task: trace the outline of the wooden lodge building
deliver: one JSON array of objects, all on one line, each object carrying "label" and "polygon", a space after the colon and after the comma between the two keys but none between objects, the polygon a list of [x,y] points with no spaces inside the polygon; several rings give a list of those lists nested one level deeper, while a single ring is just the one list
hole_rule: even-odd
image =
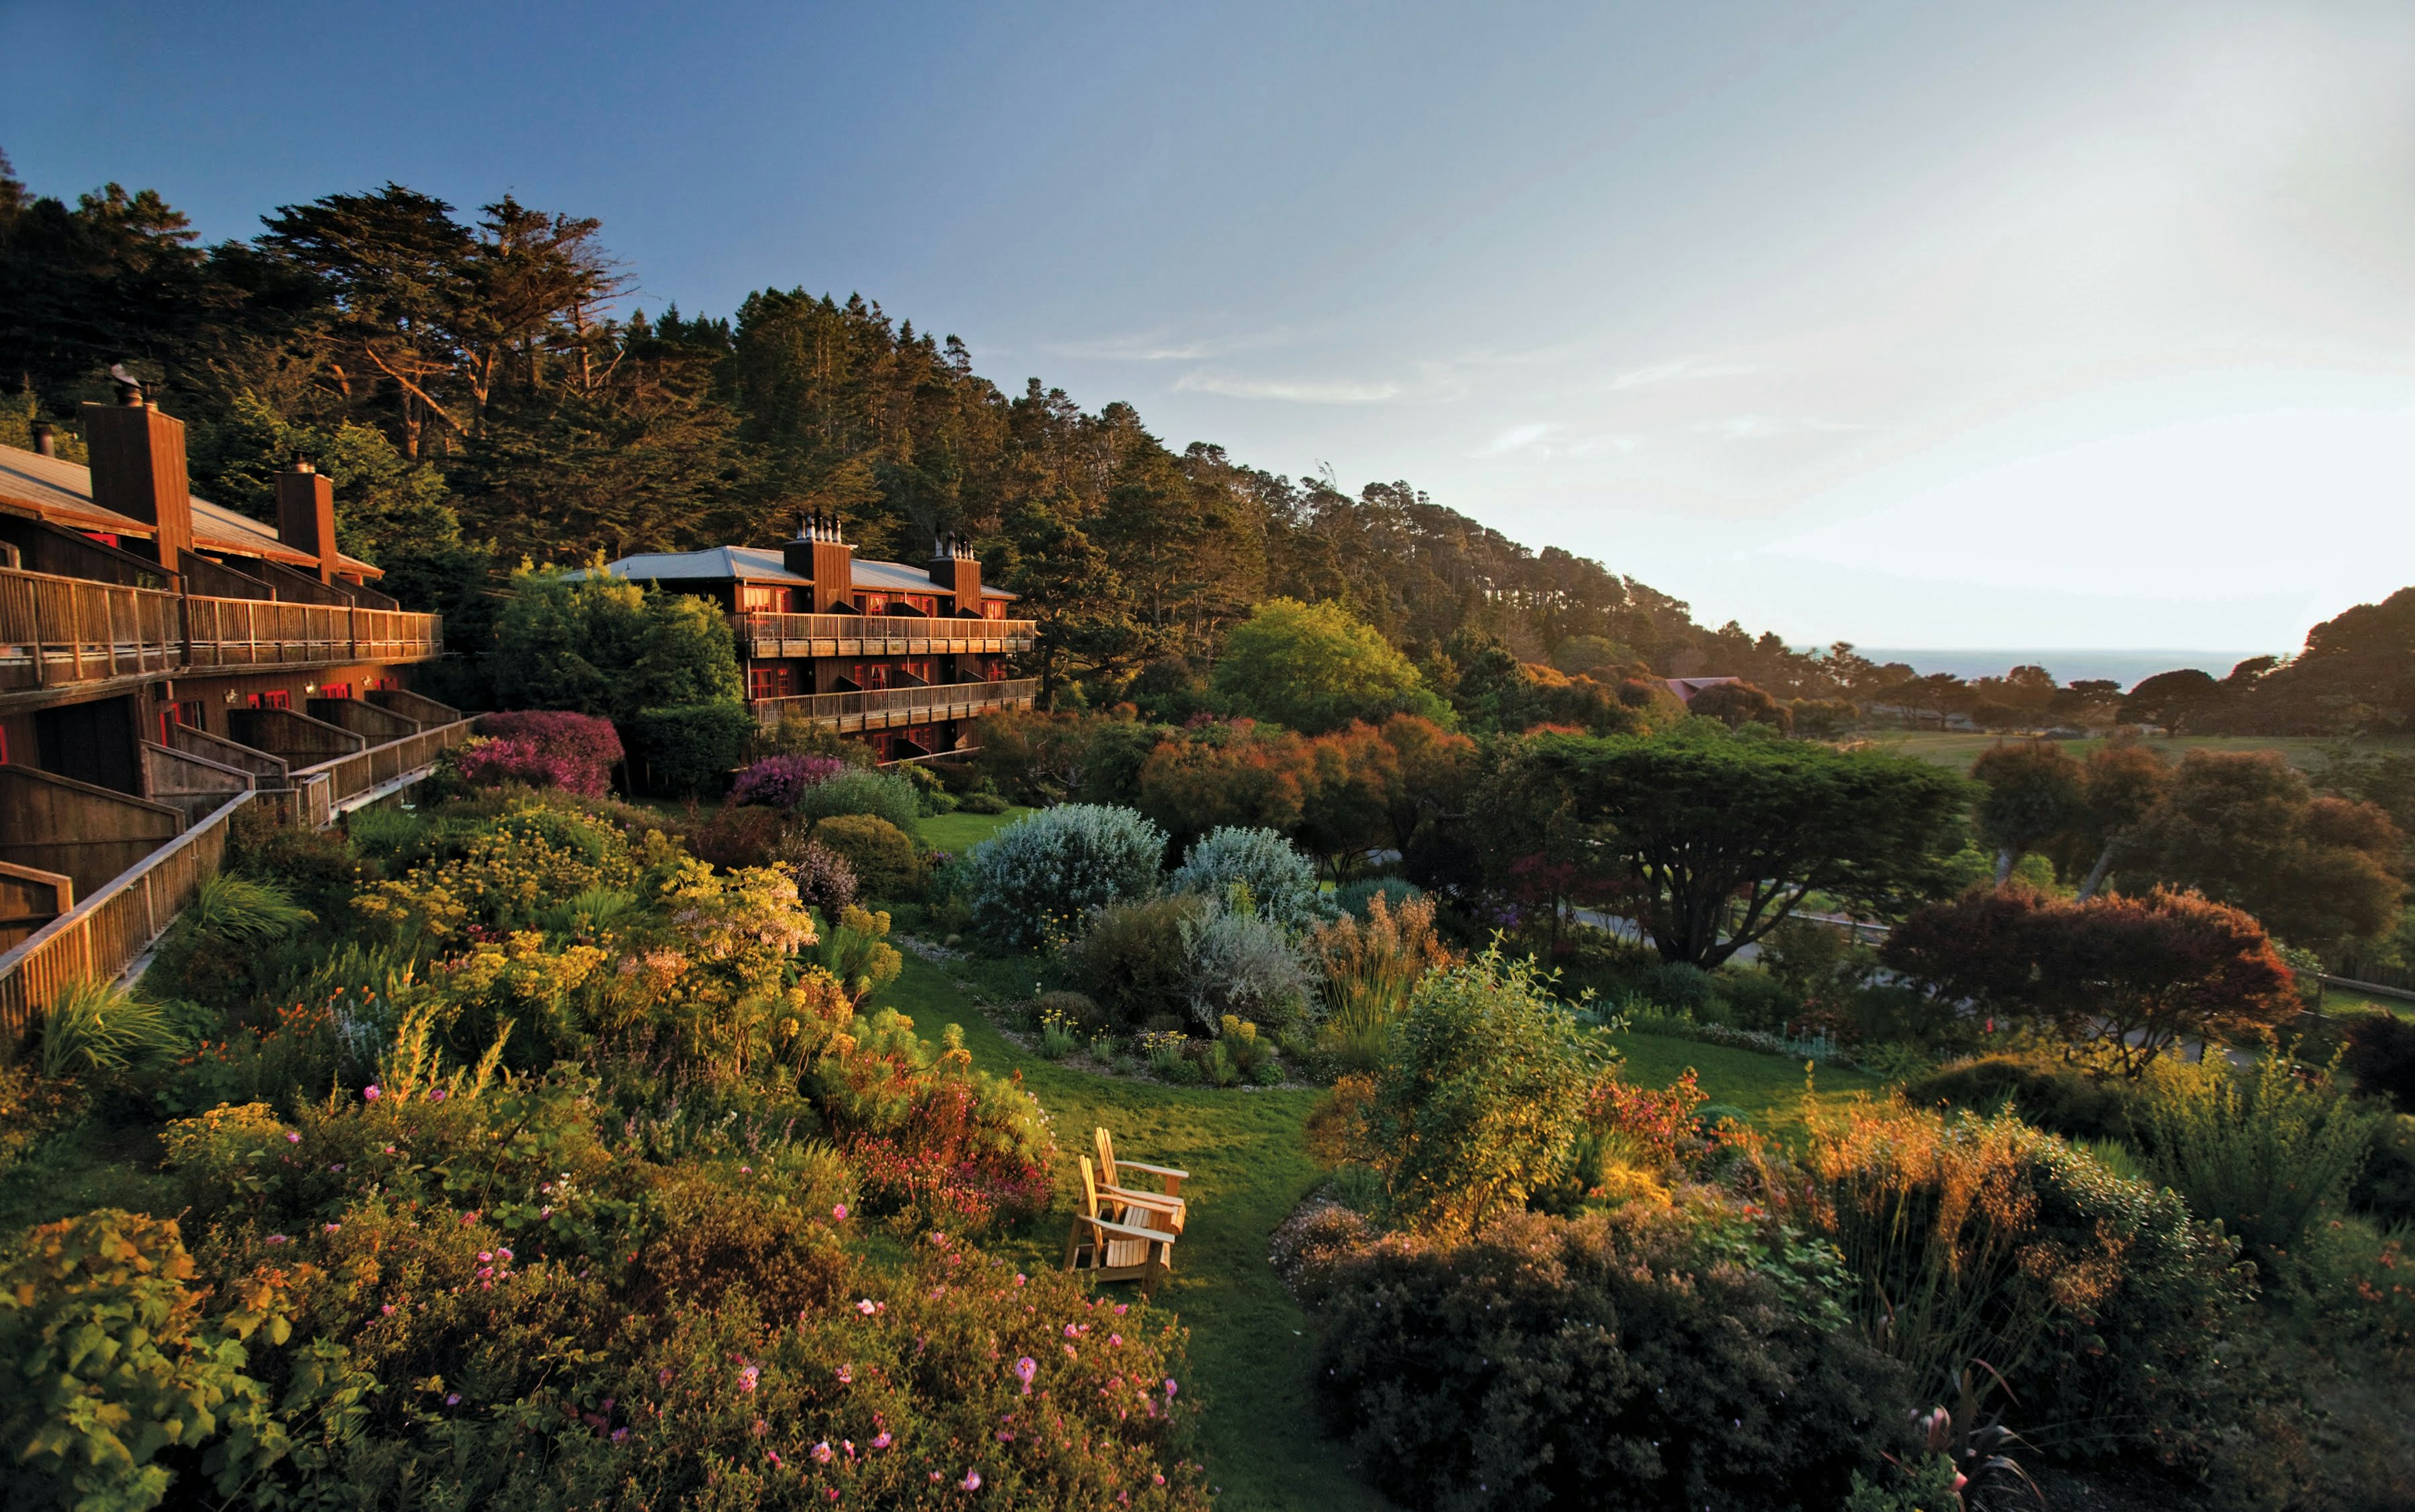
[{"label": "wooden lodge building", "polygon": [[402,609],[373,586],[380,570],[338,549],[331,482],[303,462],[278,477],[275,527],[189,495],[183,426],[121,382],[119,405],[84,405],[89,468],[55,457],[44,426],[32,451],[0,446],[0,1030],[76,975],[113,975],[167,924],[224,846],[224,824],[243,804],[262,800],[290,821],[316,823],[412,780],[469,730],[457,711],[407,689],[409,668],[441,654],[442,619]]},{"label": "wooden lodge building", "polygon": [[865,741],[884,762],[920,759],[970,748],[972,720],[997,709],[1031,706],[1037,682],[1008,677],[1007,657],[1032,648],[1036,623],[1010,617],[1015,594],[982,584],[981,563],[961,543],[938,542],[927,567],[856,558],[835,520],[809,517],[779,549],[736,546],[628,556],[607,564],[614,576],[710,599],[730,616],[750,708],[763,725],[797,717]]}]

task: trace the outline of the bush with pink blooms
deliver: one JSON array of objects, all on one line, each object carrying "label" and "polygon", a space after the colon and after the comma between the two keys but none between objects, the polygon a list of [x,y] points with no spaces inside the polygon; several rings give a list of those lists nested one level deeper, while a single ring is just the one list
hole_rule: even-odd
[{"label": "bush with pink blooms", "polygon": [[836,756],[802,755],[773,755],[754,762],[740,773],[732,789],[731,801],[738,804],[757,804],[783,808],[793,807],[805,791],[848,770],[848,764]]},{"label": "bush with pink blooms", "polygon": [[609,720],[563,711],[521,711],[483,715],[476,728],[488,742],[464,751],[459,761],[462,777],[473,786],[489,786],[514,781],[539,787],[553,786],[586,796],[601,797],[608,790],[611,769],[625,756],[618,733]]}]

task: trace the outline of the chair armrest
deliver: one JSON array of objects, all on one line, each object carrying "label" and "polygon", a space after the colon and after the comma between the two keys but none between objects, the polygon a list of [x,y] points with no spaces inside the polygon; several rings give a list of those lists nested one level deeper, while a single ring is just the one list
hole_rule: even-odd
[{"label": "chair armrest", "polygon": [[1167,1232],[1134,1226],[1085,1215],[1077,1215],[1080,1220],[1097,1229],[1132,1238],[1171,1245],[1178,1236]]},{"label": "chair armrest", "polygon": [[1117,1163],[1118,1168],[1127,1167],[1154,1175],[1179,1179],[1187,1179],[1191,1174],[1186,1171],[1145,1163],[1118,1157]]},{"label": "chair armrest", "polygon": [[1102,1196],[1112,1197],[1132,1205],[1169,1212],[1180,1212],[1185,1208],[1184,1199],[1158,1193],[1132,1190],[1117,1187],[1102,1185],[1095,1190]]}]

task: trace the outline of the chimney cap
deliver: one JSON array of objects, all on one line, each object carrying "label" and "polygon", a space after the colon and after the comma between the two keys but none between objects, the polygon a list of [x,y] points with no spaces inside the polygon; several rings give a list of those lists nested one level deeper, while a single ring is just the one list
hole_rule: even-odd
[{"label": "chimney cap", "polygon": [[306,474],[315,473],[316,470],[315,465],[311,458],[303,452],[297,450],[292,453],[292,471],[297,473]]},{"label": "chimney cap", "polygon": [[126,408],[144,408],[144,397],[142,382],[128,371],[123,362],[112,364],[109,372],[109,377],[115,389],[115,396],[119,405]]}]

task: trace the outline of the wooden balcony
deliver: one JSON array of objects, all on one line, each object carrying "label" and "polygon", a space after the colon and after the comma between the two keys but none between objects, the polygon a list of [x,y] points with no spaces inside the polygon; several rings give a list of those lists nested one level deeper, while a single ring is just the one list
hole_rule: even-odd
[{"label": "wooden balcony", "polygon": [[210,598],[11,569],[0,569],[0,699],[20,704],[162,677],[352,663],[391,664],[431,659],[442,652],[442,621],[439,615],[268,600]]},{"label": "wooden balcony", "polygon": [[750,704],[759,723],[770,727],[789,717],[799,717],[841,733],[876,730],[974,717],[1006,708],[1031,708],[1037,696],[1038,680],[1026,679],[814,695],[755,700]]},{"label": "wooden balcony", "polygon": [[789,658],[1009,654],[1032,649],[1037,621],[862,615],[746,613],[730,616],[741,656],[756,660]]}]

